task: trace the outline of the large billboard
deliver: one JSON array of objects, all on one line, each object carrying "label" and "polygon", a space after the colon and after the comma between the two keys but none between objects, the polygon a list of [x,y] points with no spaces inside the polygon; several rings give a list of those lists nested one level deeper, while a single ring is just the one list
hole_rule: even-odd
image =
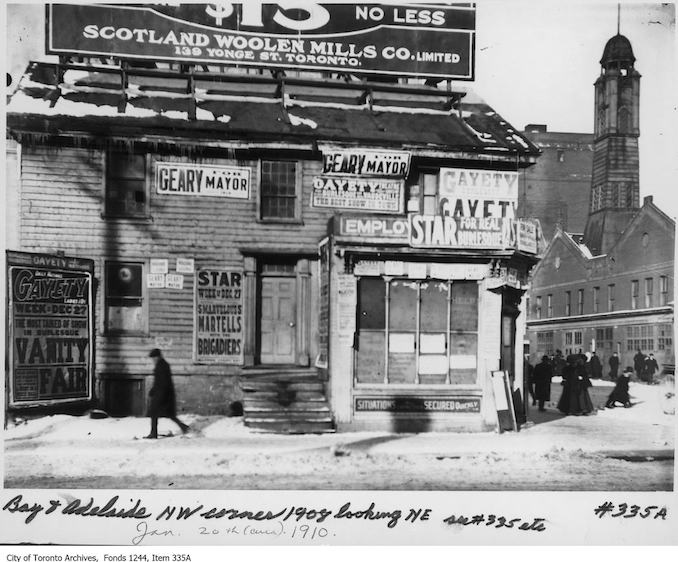
[{"label": "large billboard", "polygon": [[9,407],[50,405],[68,402],[92,400],[93,352],[93,261],[79,258],[7,251],[8,311]]},{"label": "large billboard", "polygon": [[252,1],[239,3],[122,5],[50,4],[47,8],[47,52],[51,54],[67,54],[200,63],[408,76],[433,77],[472,80],[474,75],[475,7],[471,4],[444,5],[430,4],[316,4],[303,0],[266,4]]}]

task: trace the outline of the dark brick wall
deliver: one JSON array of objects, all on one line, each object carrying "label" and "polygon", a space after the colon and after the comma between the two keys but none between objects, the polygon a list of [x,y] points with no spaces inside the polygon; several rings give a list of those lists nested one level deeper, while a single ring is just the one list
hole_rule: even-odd
[{"label": "dark brick wall", "polygon": [[569,232],[583,232],[588,214],[593,157],[593,135],[583,133],[533,132],[526,130],[525,135],[543,151],[536,164],[525,170],[521,177],[518,209],[520,217],[539,218],[547,241],[553,237],[557,226]]}]

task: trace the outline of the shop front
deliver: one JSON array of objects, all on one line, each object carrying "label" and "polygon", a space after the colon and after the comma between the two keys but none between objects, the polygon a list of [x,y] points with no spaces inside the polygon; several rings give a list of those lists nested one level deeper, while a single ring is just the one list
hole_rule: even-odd
[{"label": "shop front", "polygon": [[[456,239],[456,247],[443,237],[437,247],[417,247],[417,234],[412,225],[417,216],[387,218],[343,215],[335,218],[329,241],[331,245],[330,258],[330,400],[339,428],[403,431],[487,430],[497,424],[497,414],[490,378],[493,371],[505,370],[513,388],[522,392],[523,383],[521,354],[516,337],[528,273],[537,256],[511,248],[482,246],[470,248]],[[459,223],[460,219],[446,217],[444,221]]]}]

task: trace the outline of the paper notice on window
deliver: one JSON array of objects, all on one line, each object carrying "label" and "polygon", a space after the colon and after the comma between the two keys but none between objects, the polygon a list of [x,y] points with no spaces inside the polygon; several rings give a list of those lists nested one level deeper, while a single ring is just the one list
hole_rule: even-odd
[{"label": "paper notice on window", "polygon": [[447,374],[447,355],[420,355],[419,360],[419,374],[426,375],[432,375]]},{"label": "paper notice on window", "polygon": [[415,349],[415,334],[399,333],[391,333],[389,336],[389,353],[414,353]]},{"label": "paper notice on window", "polygon": [[477,365],[477,360],[476,355],[463,355],[450,355],[450,369],[475,369]]},{"label": "paper notice on window", "polygon": [[446,334],[420,334],[420,353],[433,354],[444,354],[446,350],[445,346],[446,340]]}]

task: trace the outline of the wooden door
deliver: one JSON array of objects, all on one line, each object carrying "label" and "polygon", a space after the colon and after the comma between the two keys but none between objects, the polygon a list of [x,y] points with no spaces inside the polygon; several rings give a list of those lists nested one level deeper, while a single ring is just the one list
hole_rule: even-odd
[{"label": "wooden door", "polygon": [[261,288],[260,359],[262,364],[292,364],[296,362],[296,279],[292,277],[263,277],[261,281]]}]

